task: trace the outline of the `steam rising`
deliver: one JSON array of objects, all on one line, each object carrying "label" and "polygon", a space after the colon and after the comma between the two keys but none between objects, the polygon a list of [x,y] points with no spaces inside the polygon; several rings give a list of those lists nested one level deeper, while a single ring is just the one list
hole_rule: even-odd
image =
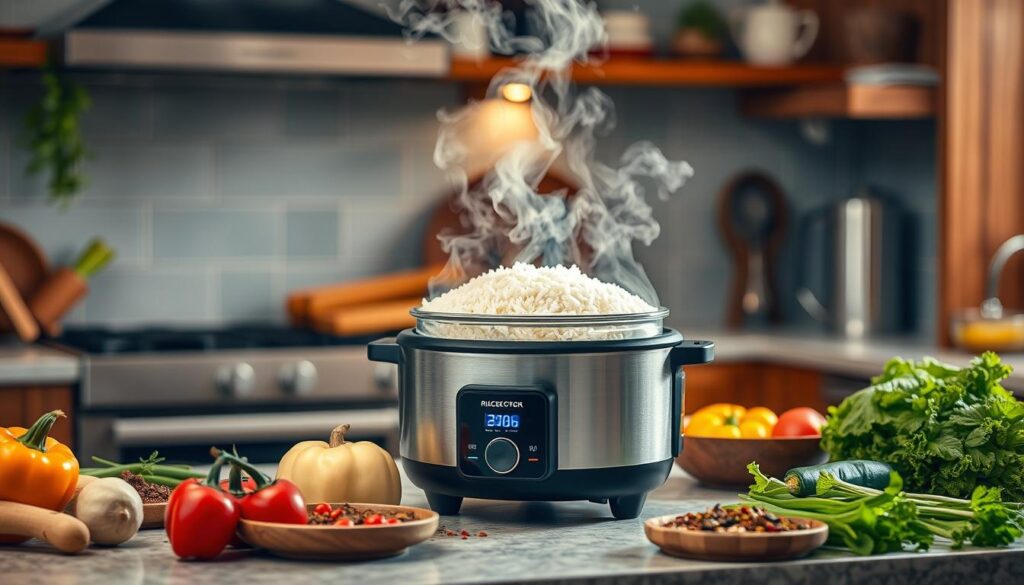
[{"label": "steam rising", "polygon": [[[681,187],[694,170],[685,162],[668,160],[652,143],[638,142],[625,150],[616,168],[594,160],[595,139],[615,126],[614,105],[608,96],[594,87],[576,91],[570,82],[573,63],[587,63],[588,51],[604,47],[606,40],[603,22],[594,5],[576,0],[533,0],[533,28],[539,36],[516,36],[510,15],[502,13],[499,3],[488,0],[403,0],[390,16],[404,25],[413,40],[431,32],[458,43],[451,23],[458,11],[469,11],[487,27],[493,50],[503,54],[525,53],[515,65],[492,78],[485,101],[473,102],[454,112],[439,111],[441,126],[434,154],[435,163],[461,187],[458,205],[470,220],[469,234],[440,234],[442,246],[451,256],[443,274],[431,286],[431,297],[496,265],[516,262],[575,265],[602,281],[618,284],[658,307],[658,296],[632,251],[634,241],[650,246],[661,230],[645,197],[645,185],[664,199]],[[472,160],[477,146],[466,138],[468,131],[494,108],[528,108],[535,132],[515,131],[516,138],[489,162],[487,175],[473,185]],[[565,166],[579,189],[573,196],[563,191],[541,195],[537,190],[542,179],[556,166]],[[500,101],[500,87],[509,82],[525,83],[533,88],[533,99],[525,106]]]}]

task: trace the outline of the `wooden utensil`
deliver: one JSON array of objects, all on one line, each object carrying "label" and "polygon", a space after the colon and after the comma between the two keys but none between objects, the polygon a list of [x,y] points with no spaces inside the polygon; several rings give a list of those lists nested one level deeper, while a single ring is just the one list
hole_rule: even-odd
[{"label": "wooden utensil", "polygon": [[26,343],[33,343],[39,336],[39,328],[25,303],[24,299],[4,266],[0,263],[0,306],[12,324],[19,338]]},{"label": "wooden utensil", "polygon": [[703,484],[714,487],[744,488],[754,481],[745,466],[755,460],[764,473],[773,477],[783,477],[790,468],[824,463],[828,456],[819,448],[820,437],[787,437],[756,439],[738,438],[740,439],[684,436],[682,453],[677,457],[677,462],[684,470]]},{"label": "wooden utensil", "polygon": [[780,187],[773,179],[763,173],[752,171],[742,173],[729,181],[718,195],[718,217],[720,228],[734,259],[735,267],[730,296],[727,306],[727,326],[734,327],[757,321],[776,323],[782,320],[774,269],[786,227],[786,202]]},{"label": "wooden utensil", "polygon": [[[50,271],[44,254],[37,244],[26,233],[12,225],[0,222],[0,264],[5,267],[11,280],[23,299],[30,299]],[[10,330],[12,325],[6,315],[0,312],[0,332]]]},{"label": "wooden utensil", "polygon": [[288,296],[287,309],[292,322],[297,325],[307,325],[327,316],[336,309],[389,300],[424,296],[427,290],[429,281],[442,270],[440,264],[344,283],[309,288],[295,291]]},{"label": "wooden utensil", "polygon": [[62,552],[69,553],[76,553],[85,549],[89,543],[90,535],[88,528],[84,523],[73,516],[61,512],[9,501],[0,501],[0,534],[15,535],[40,539],[50,544]]},{"label": "wooden utensil", "polygon": [[[417,520],[390,525],[360,526],[343,527],[328,525],[297,525],[240,520],[238,533],[243,540],[254,547],[263,548],[278,556],[297,559],[357,561],[388,557],[402,553],[408,547],[427,540],[437,531],[439,519],[438,514],[430,510],[406,506],[371,504],[349,504],[359,510],[371,509],[380,512],[407,512],[412,514]],[[331,503],[332,507],[344,505],[339,503]],[[307,507],[311,510],[316,506],[312,504]]]},{"label": "wooden utensil", "polygon": [[828,525],[822,522],[808,519],[792,519],[812,525],[810,529],[771,533],[718,533],[661,526],[675,517],[675,514],[648,519],[644,524],[645,533],[648,539],[667,554],[693,559],[715,561],[775,561],[802,557],[824,544],[828,536]]},{"label": "wooden utensil", "polygon": [[143,503],[143,520],[140,529],[156,529],[164,527],[164,520],[167,504],[166,502],[159,503]]},{"label": "wooden utensil", "polygon": [[312,327],[319,332],[342,336],[353,336],[394,331],[414,326],[416,321],[410,314],[411,310],[422,303],[422,295],[410,298],[339,308],[315,319]]}]

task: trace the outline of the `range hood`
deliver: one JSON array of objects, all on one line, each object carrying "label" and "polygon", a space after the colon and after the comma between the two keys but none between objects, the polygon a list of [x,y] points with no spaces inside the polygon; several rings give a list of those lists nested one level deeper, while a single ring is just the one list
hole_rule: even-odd
[{"label": "range hood", "polygon": [[442,77],[449,69],[448,45],[442,40],[427,38],[410,45],[403,37],[401,26],[368,9],[340,0],[114,0],[94,3],[84,14],[71,15],[73,23],[59,25],[64,63],[70,67],[227,72]]}]

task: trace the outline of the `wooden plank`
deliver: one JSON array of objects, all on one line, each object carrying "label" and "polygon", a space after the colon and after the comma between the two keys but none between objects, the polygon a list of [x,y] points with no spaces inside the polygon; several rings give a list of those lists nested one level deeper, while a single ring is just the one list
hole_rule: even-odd
[{"label": "wooden plank", "polygon": [[[842,68],[824,65],[801,65],[785,67],[753,67],[737,61],[702,61],[617,58],[609,60],[602,64],[578,65],[573,69],[573,78],[577,83],[595,85],[683,86],[722,87],[774,87],[799,84],[834,83],[842,80]],[[461,59],[453,59],[448,79],[460,82],[486,82],[502,70],[515,65],[518,61],[508,58],[493,58],[480,61]]]},{"label": "wooden plank", "polygon": [[0,68],[31,68],[40,67],[45,64],[47,55],[47,45],[40,41],[25,39],[0,38]]},{"label": "wooden plank", "polygon": [[916,86],[825,85],[778,89],[763,89],[742,91],[740,98],[740,110],[745,116],[775,118],[820,117],[869,119],[905,119],[930,117],[934,115],[937,91],[933,88]]},{"label": "wooden plank", "polygon": [[[996,248],[1009,237],[1024,232],[1024,177],[1020,161],[1024,159],[1024,88],[1024,48],[1020,39],[1024,32],[1024,5],[1014,0],[980,0],[976,2],[949,2],[947,69],[944,105],[939,115],[942,132],[942,178],[939,272],[940,286],[939,330],[941,343],[949,345],[948,326],[953,313],[964,308],[978,306],[985,296],[985,286],[988,264]],[[1016,259],[1003,279],[1004,285],[1000,292],[1005,305],[1012,308],[1024,307],[1024,291],[1020,259]]]},{"label": "wooden plank", "polygon": [[[1024,113],[1024,45],[1021,38],[1024,33],[1024,3],[1019,0],[992,0],[988,27],[988,77],[989,90],[984,107],[989,112],[988,155],[983,168],[988,180],[990,203],[986,211],[985,248],[994,251],[1007,237],[1024,231]],[[1018,254],[1007,266],[999,292],[1006,305],[1015,308],[1024,308],[1024,256]]]}]

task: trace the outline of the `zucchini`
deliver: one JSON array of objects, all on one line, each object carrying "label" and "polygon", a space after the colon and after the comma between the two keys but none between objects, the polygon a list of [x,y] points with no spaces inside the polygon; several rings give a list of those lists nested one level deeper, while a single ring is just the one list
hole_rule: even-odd
[{"label": "zucchini", "polygon": [[888,486],[892,469],[888,464],[869,460],[849,460],[796,468],[787,471],[784,480],[787,487],[791,493],[799,497],[812,496],[816,494],[817,482],[821,473],[826,472],[830,473],[838,479],[859,486],[882,490]]}]

